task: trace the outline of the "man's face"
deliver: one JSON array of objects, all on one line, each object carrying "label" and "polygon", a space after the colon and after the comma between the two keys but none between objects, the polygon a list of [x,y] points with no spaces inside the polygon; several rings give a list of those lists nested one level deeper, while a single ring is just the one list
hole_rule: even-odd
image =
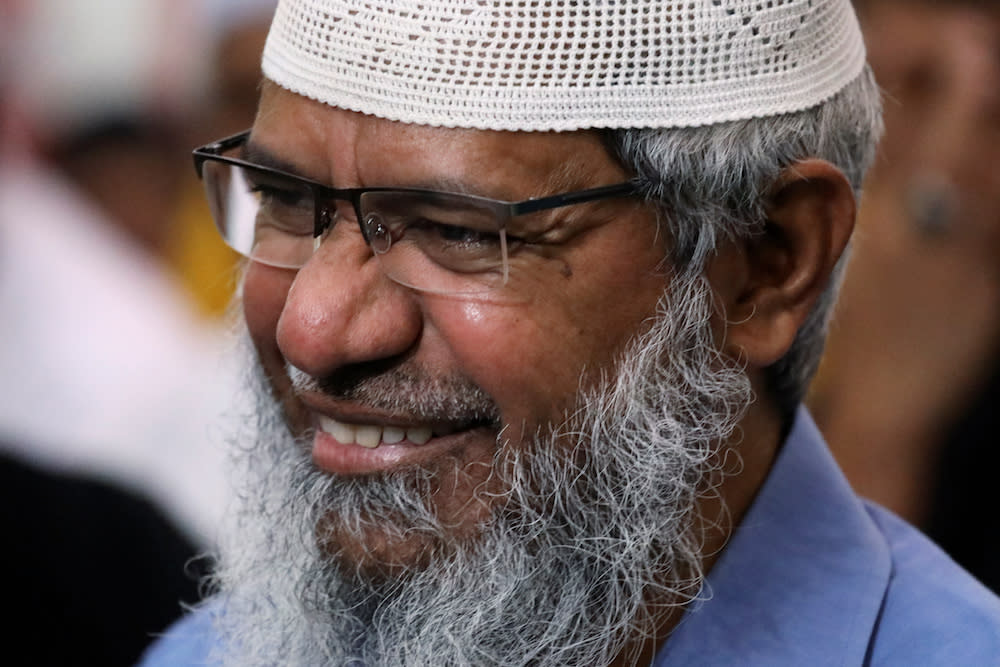
[{"label": "man's face", "polygon": [[[583,386],[597,384],[603,372],[613,376],[615,362],[629,340],[646,328],[669,281],[662,266],[665,249],[656,232],[652,211],[634,199],[614,199],[557,209],[512,222],[510,232],[516,236],[519,224],[530,224],[539,241],[512,252],[508,285],[484,295],[445,296],[418,292],[387,279],[352,219],[337,226],[304,267],[296,272],[250,263],[244,285],[244,306],[251,336],[294,434],[305,435],[314,430],[312,457],[319,469],[341,476],[367,477],[420,468],[433,472],[430,509],[459,536],[474,534],[503,493],[491,473],[506,450],[516,451],[524,441],[563,422]],[[391,186],[433,188],[515,200],[621,182],[627,178],[594,134],[510,133],[416,127],[334,109],[266,83],[251,140],[255,150],[266,152],[306,177],[338,187]],[[370,558],[391,565],[417,560],[425,544],[370,531],[341,546],[359,564]],[[384,439],[373,449],[349,440]],[[347,539],[333,525],[333,540]],[[388,445],[402,431],[404,441]]]}]

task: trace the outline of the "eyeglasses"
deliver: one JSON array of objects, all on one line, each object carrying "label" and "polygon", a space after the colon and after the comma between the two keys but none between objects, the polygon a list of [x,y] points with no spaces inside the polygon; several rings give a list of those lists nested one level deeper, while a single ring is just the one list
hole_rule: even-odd
[{"label": "eyeglasses", "polygon": [[248,162],[240,157],[250,134],[249,130],[194,150],[195,168],[203,181],[215,223],[227,244],[247,258],[274,267],[294,269],[302,268],[342,216],[336,203],[348,202],[364,236],[388,278],[419,291],[447,294],[487,292],[507,284],[510,270],[509,255],[527,240],[507,232],[510,221],[517,216],[601,199],[638,195],[638,185],[633,181],[517,202],[507,202],[477,196],[422,189],[381,187],[338,189],[276,169]]}]

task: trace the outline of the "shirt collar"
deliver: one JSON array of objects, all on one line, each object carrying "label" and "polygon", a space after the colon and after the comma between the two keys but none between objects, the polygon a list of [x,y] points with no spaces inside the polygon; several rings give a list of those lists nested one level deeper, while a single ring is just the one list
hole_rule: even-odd
[{"label": "shirt collar", "polygon": [[886,542],[838,469],[812,419],[802,407],[764,485],[708,577],[699,600],[693,603],[654,661],[654,665],[745,664],[843,665],[863,663],[889,580],[891,563]]}]

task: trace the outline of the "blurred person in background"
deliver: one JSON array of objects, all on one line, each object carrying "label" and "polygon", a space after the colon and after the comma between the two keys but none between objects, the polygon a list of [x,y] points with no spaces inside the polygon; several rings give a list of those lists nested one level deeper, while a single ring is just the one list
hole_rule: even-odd
[{"label": "blurred person in background", "polygon": [[229,493],[221,471],[224,454],[218,427],[220,416],[233,405],[233,382],[226,362],[228,346],[217,323],[210,326],[198,315],[165,262],[163,250],[170,242],[171,218],[177,205],[180,168],[191,169],[186,142],[177,140],[183,120],[195,103],[205,75],[189,61],[202,58],[207,47],[203,33],[187,29],[198,22],[202,7],[185,2],[41,1],[9,4],[3,75],[3,140],[0,175],[0,437],[11,455],[50,471],[95,476],[142,493],[170,517],[196,546],[210,547]]},{"label": "blurred person in background", "polygon": [[885,133],[879,156],[867,182],[850,269],[810,404],[837,458],[857,490],[920,525],[966,567],[996,590],[1000,590],[1000,533],[994,516],[999,506],[993,494],[1000,457],[996,442],[1000,421],[995,405],[1000,397],[1000,23],[1000,3],[993,1],[870,0],[856,2],[875,74],[885,93]]},{"label": "blurred person in background", "polygon": [[[170,231],[164,223],[174,196],[168,158],[155,152],[170,150],[164,125],[128,108],[113,89],[128,86],[87,58],[105,32],[75,21],[81,8],[105,19],[110,5],[99,3],[53,3],[0,1],[0,388],[0,529],[4,536],[0,570],[10,574],[4,600],[13,611],[6,620],[6,664],[130,666],[153,638],[201,595],[197,583],[206,566],[193,560],[210,544],[226,489],[214,472],[210,427],[221,410],[225,376],[213,372],[221,347],[191,321],[186,305],[160,273],[158,254]],[[118,13],[118,30],[141,31],[134,14]],[[70,85],[74,79],[109,105],[105,110]],[[68,53],[50,51],[53,42],[66,38],[68,25],[78,31],[66,45]],[[66,72],[61,68],[76,58],[83,69]],[[111,60],[129,55],[111,48]]]}]

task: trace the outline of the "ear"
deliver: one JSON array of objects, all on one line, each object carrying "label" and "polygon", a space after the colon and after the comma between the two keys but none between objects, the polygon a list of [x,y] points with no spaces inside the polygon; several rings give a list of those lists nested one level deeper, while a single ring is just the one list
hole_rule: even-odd
[{"label": "ear", "polygon": [[726,246],[710,263],[707,272],[726,320],[721,327],[723,352],[759,368],[769,366],[783,356],[792,344],[801,326],[824,288],[853,231],[856,209],[853,191],[843,173],[827,161],[809,159],[793,164],[781,173],[770,193],[765,207],[767,220],[763,233]]}]

